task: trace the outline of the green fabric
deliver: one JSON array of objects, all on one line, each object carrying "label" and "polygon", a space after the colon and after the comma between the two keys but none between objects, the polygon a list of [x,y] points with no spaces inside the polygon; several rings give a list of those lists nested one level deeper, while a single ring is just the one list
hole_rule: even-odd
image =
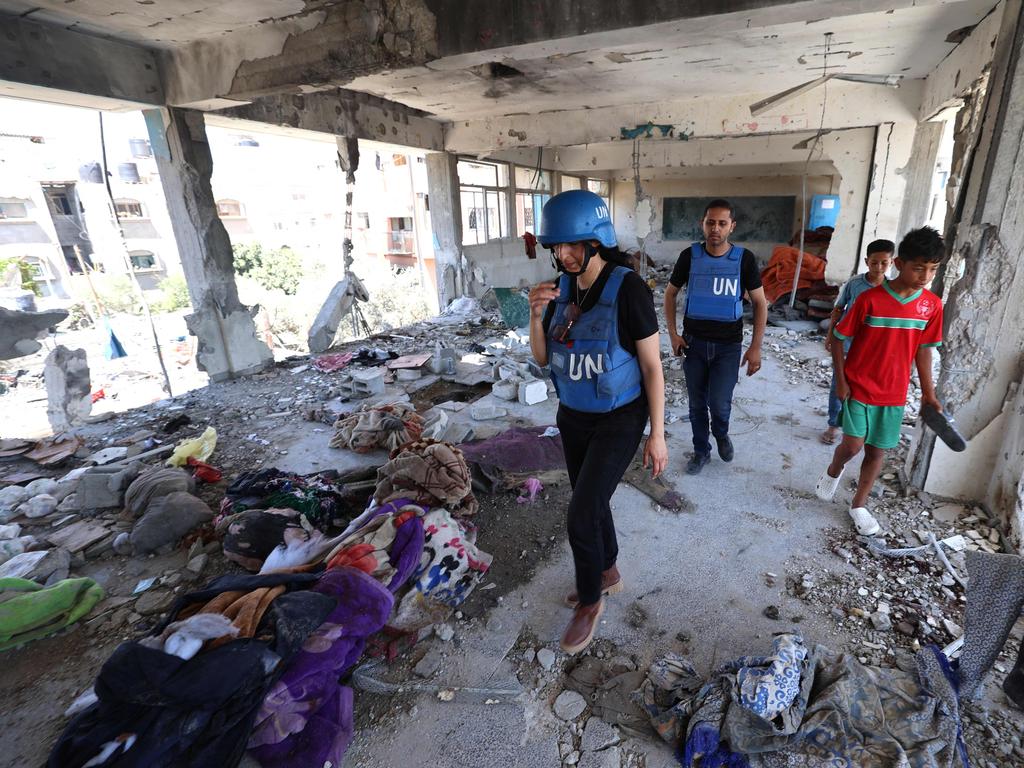
[{"label": "green fabric", "polygon": [[872,316],[865,316],[864,323],[869,326],[884,328],[911,329],[924,330],[928,321],[915,319]]},{"label": "green fabric", "polygon": [[904,406],[878,406],[865,404],[850,398],[844,402],[842,410],[842,432],[850,436],[864,439],[866,444],[882,449],[889,449],[898,446],[904,412]]},{"label": "green fabric", "polygon": [[104,598],[104,591],[94,580],[87,578],[66,579],[46,588],[30,580],[16,578],[0,578],[0,652],[31,641],[45,637],[73,624],[90,612]]},{"label": "green fabric", "polygon": [[902,304],[908,304],[918,298],[922,292],[921,288],[908,297],[902,297],[891,289],[889,281],[885,280],[883,283],[885,290],[896,300]]}]

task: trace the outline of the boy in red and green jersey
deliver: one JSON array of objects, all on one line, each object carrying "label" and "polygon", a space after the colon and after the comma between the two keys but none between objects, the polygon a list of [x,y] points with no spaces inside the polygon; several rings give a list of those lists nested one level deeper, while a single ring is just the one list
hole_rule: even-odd
[{"label": "boy in red and green jersey", "polygon": [[864,505],[884,463],[884,451],[898,444],[913,362],[917,368],[922,391],[922,404],[929,403],[941,411],[932,380],[931,349],[942,344],[942,303],[938,296],[927,289],[945,253],[941,236],[932,228],[925,227],[909,232],[899,246],[895,263],[898,273],[896,278],[861,294],[833,332],[837,339],[853,341],[845,360],[842,345],[832,345],[837,394],[843,402],[842,423],[844,438],[836,450],[831,464],[818,481],[815,491],[819,497],[828,500],[833,497],[846,464],[864,448],[865,454],[856,491],[849,513],[860,535],[874,535],[881,527]]}]

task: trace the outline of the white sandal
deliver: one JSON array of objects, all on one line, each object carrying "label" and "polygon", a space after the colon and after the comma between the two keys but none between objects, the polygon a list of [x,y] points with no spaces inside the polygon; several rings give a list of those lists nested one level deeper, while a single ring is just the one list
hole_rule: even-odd
[{"label": "white sandal", "polygon": [[823,472],[816,483],[814,491],[816,496],[820,499],[826,501],[832,501],[838,488],[842,476],[845,471],[845,466],[839,476],[834,478],[829,475],[827,469]]},{"label": "white sandal", "polygon": [[880,531],[880,525],[878,522],[865,507],[854,507],[849,510],[849,514],[859,535],[864,536],[873,536]]}]

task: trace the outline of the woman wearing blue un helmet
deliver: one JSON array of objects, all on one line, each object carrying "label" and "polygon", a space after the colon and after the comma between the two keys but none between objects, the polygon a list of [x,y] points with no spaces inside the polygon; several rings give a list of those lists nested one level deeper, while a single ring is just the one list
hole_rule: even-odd
[{"label": "woman wearing blue un helmet", "polygon": [[560,402],[557,416],[572,493],[567,516],[568,536],[575,562],[576,590],[565,599],[575,612],[561,640],[561,649],[574,654],[589,646],[603,608],[603,597],[623,590],[617,564],[618,546],[609,502],[642,438],[649,417],[651,429],[644,450],[644,466],[651,465],[653,478],[658,476],[668,463],[664,432],[664,381],[659,348],[658,324],[650,290],[619,250],[606,203],[592,191],[574,190],[555,195],[544,205],[538,242],[551,250],[554,267],[562,273],[557,281],[541,283],[530,290],[530,343],[535,360],[549,367]]}]

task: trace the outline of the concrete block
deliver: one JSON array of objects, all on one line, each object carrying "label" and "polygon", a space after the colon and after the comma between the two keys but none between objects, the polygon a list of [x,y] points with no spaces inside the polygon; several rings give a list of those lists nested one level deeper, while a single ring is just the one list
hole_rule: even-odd
[{"label": "concrete block", "polygon": [[122,506],[126,490],[137,474],[137,466],[100,466],[94,467],[80,477],[75,493],[77,508],[82,509],[102,509]]},{"label": "concrete block", "polygon": [[528,405],[532,405],[546,401],[548,399],[547,382],[534,379],[527,381],[523,381],[518,388],[518,401],[523,404]]},{"label": "concrete block", "polygon": [[449,425],[443,437],[443,441],[456,445],[467,442],[473,439],[474,435],[474,429],[469,425],[464,423],[452,422]]},{"label": "concrete block", "polygon": [[406,382],[419,380],[423,374],[421,369],[417,368],[400,368],[395,371],[396,380],[400,382]]},{"label": "concrete block", "polygon": [[517,399],[519,390],[519,386],[521,382],[517,379],[510,379],[506,380],[498,381],[492,385],[491,393],[496,397],[508,401],[513,401]]},{"label": "concrete block", "polygon": [[439,341],[430,362],[431,371],[436,374],[450,374],[454,373],[457,360],[457,355],[456,350],[448,348],[442,348]]},{"label": "concrete block", "polygon": [[44,366],[44,377],[48,399],[47,414],[52,430],[57,434],[84,424],[91,411],[91,384],[86,354],[83,349],[71,350],[63,346],[58,346],[47,356]]},{"label": "concrete block", "polygon": [[364,398],[384,394],[385,388],[385,369],[381,367],[356,370],[351,373],[351,383],[353,396]]},{"label": "concrete block", "polygon": [[470,416],[475,420],[489,420],[501,418],[507,416],[508,412],[506,408],[501,407],[488,404],[475,404],[470,407]]}]

